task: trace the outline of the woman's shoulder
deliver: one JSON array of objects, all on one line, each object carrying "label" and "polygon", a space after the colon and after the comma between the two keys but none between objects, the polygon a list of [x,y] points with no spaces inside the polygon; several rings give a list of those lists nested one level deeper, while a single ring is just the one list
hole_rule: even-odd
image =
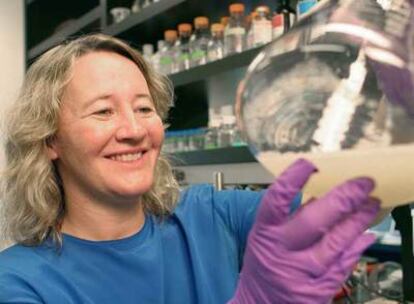
[{"label": "woman's shoulder", "polygon": [[33,253],[34,247],[30,246],[26,246],[19,244],[14,244],[0,251],[0,265],[5,265],[1,262],[6,261],[11,261],[16,259],[20,259],[23,256],[29,256]]},{"label": "woman's shoulder", "polygon": [[5,273],[25,271],[29,268],[38,268],[40,264],[44,262],[45,257],[50,249],[55,251],[57,249],[52,249],[45,245],[44,244],[36,246],[27,246],[19,244],[15,244],[5,249],[0,252],[0,276]]}]

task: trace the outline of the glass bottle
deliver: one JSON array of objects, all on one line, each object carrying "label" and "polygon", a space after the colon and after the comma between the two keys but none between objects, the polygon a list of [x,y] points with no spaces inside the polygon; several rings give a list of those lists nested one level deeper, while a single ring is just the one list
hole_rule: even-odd
[{"label": "glass bottle", "polygon": [[152,61],[151,59],[154,68],[156,71],[161,72],[161,59],[163,51],[165,48],[165,41],[163,40],[158,40],[157,43],[157,51],[152,57]]},{"label": "glass bottle", "polygon": [[209,126],[207,131],[205,135],[205,139],[204,148],[207,149],[215,149],[219,147],[219,144],[220,130],[222,122],[221,115],[217,114],[214,110],[215,109],[210,109],[209,112]]},{"label": "glass bottle", "polygon": [[252,21],[251,31],[252,33],[252,47],[256,47],[270,42],[272,39],[272,24],[270,14],[270,8],[267,6],[258,6],[255,11],[254,18]]},{"label": "glass bottle", "polygon": [[183,23],[178,25],[178,35],[179,37],[175,45],[176,49],[176,58],[177,72],[189,69],[190,67],[190,39],[192,31],[192,25],[188,23]]},{"label": "glass bottle", "polygon": [[225,50],[226,54],[230,54],[239,53],[246,49],[246,27],[247,29],[245,14],[244,16],[245,8],[244,4],[240,3],[235,3],[229,6],[230,15],[229,22],[226,29],[225,34],[224,40],[225,44]]},{"label": "glass bottle", "polygon": [[209,18],[202,16],[194,18],[194,22],[195,30],[190,40],[191,56],[191,67],[193,67],[207,63],[207,46],[210,39],[209,24]]},{"label": "glass bottle", "polygon": [[160,62],[160,72],[166,75],[169,74],[177,72],[176,61],[175,63],[176,53],[176,49],[175,45],[177,40],[177,31],[175,30],[166,30],[164,33],[164,41],[165,39],[164,47],[161,51]]},{"label": "glass bottle", "polygon": [[218,23],[214,23],[211,27],[211,31],[212,35],[207,47],[207,51],[208,61],[210,62],[221,59],[224,57],[224,28],[222,24]]},{"label": "glass bottle", "polygon": [[222,123],[220,129],[218,141],[218,146],[221,147],[229,147],[233,145],[233,139],[235,134],[236,119],[234,115],[233,106],[231,105],[225,105],[221,107],[220,112],[221,113]]}]

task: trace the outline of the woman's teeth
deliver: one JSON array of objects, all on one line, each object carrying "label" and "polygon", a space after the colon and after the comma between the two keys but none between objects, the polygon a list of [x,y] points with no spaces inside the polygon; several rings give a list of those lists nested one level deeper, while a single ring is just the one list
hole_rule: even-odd
[{"label": "woman's teeth", "polygon": [[117,161],[128,162],[134,161],[140,159],[142,156],[142,152],[138,152],[140,153],[127,154],[115,155],[110,157],[110,159]]}]

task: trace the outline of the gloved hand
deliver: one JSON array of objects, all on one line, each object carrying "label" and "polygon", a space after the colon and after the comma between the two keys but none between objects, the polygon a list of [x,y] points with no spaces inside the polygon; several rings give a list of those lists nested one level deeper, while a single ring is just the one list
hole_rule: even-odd
[{"label": "gloved hand", "polygon": [[229,303],[236,304],[274,303],[281,304],[288,303],[305,304],[327,303],[331,300],[349,274],[362,253],[376,238],[370,234],[363,234],[375,217],[379,209],[379,201],[368,196],[374,187],[373,180],[366,178],[360,178],[349,181],[335,188],[323,197],[312,201],[299,208],[293,216],[289,217],[290,203],[316,169],[311,163],[305,160],[299,160],[286,170],[266,192],[259,207],[256,219],[249,236],[240,277],[235,295]]}]

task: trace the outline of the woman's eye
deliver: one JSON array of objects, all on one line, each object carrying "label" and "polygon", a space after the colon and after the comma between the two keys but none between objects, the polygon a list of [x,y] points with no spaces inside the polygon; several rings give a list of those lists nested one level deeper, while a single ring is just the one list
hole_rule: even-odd
[{"label": "woman's eye", "polygon": [[153,108],[149,107],[140,107],[136,109],[136,113],[137,112],[145,114],[148,114],[154,111]]},{"label": "woman's eye", "polygon": [[95,115],[108,116],[112,114],[114,112],[110,109],[104,109],[94,112]]}]

